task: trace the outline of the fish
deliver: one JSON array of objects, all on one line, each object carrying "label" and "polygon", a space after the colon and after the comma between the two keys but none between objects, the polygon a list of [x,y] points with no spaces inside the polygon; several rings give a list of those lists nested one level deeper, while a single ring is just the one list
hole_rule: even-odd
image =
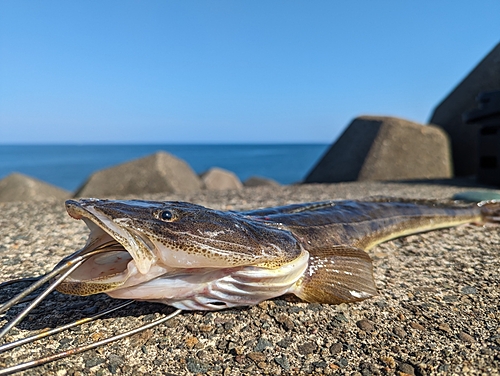
[{"label": "fish", "polygon": [[378,294],[373,272],[373,263],[367,251],[378,244],[402,236],[470,223],[484,224],[500,221],[500,202],[491,201],[469,204],[423,200],[408,200],[377,197],[363,200],[337,200],[297,204],[244,211],[221,211],[186,202],[174,201],[114,200],[90,198],[66,201],[66,210],[71,217],[85,222],[90,232],[85,246],[61,261],[59,265],[76,258],[87,255],[86,260],[56,287],[59,292],[81,296],[105,293],[113,298],[138,300],[163,303],[181,310],[217,310],[234,307],[254,305],[279,296],[291,294],[305,302],[329,304],[354,303],[370,298]]}]

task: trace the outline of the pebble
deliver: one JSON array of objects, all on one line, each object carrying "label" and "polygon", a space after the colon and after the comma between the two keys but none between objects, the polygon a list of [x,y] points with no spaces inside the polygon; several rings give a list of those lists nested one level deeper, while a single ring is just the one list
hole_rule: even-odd
[{"label": "pebble", "polygon": [[176,328],[179,324],[179,320],[177,318],[173,318],[173,319],[167,321],[164,325],[169,328]]},{"label": "pebble", "polygon": [[108,369],[112,374],[116,374],[120,365],[124,362],[123,358],[117,355],[113,354],[109,354],[107,358],[108,358]]},{"label": "pebble", "polygon": [[395,359],[391,356],[383,356],[379,358],[383,361],[381,362],[385,363],[389,368],[394,368],[396,367],[396,363]]},{"label": "pebble", "polygon": [[397,368],[398,368],[399,371],[405,375],[409,375],[414,376],[415,374],[415,370],[413,366],[407,363],[400,363]]},{"label": "pebble", "polygon": [[439,330],[449,333],[451,333],[451,331],[452,331],[450,326],[446,323],[440,323],[438,327]]},{"label": "pebble", "polygon": [[263,354],[259,352],[251,352],[246,356],[256,362],[262,362],[266,360],[266,355]]},{"label": "pebble", "polygon": [[307,305],[307,309],[311,310],[316,312],[322,310],[322,305],[318,303],[311,303]]},{"label": "pebble", "polygon": [[341,343],[334,343],[330,348],[329,350],[331,355],[334,355],[340,353],[343,349],[343,347]]},{"label": "pebble", "polygon": [[340,358],[338,362],[338,365],[342,367],[347,367],[349,363],[349,361],[345,358]]},{"label": "pebble", "polygon": [[446,302],[455,302],[459,300],[459,297],[455,295],[447,295],[443,297],[443,300]]},{"label": "pebble", "polygon": [[440,364],[438,368],[438,372],[445,372],[449,371],[450,366],[447,364]]},{"label": "pebble", "polygon": [[210,332],[214,329],[213,325],[202,324],[198,326],[198,329],[202,332]]},{"label": "pebble", "polygon": [[85,361],[85,367],[88,368],[94,367],[105,362],[105,360],[104,359],[95,357],[96,358],[91,358]]},{"label": "pebble", "polygon": [[476,288],[472,286],[466,286],[462,288],[461,291],[462,294],[477,294],[477,292],[478,292]]},{"label": "pebble", "polygon": [[289,338],[283,338],[283,339],[277,342],[277,345],[283,348],[288,348],[292,342],[293,341]]},{"label": "pebble", "polygon": [[402,339],[406,337],[407,335],[406,331],[399,327],[394,327],[393,332],[395,335]]},{"label": "pebble", "polygon": [[281,324],[285,329],[289,330],[289,331],[294,329],[295,328],[295,324],[293,322],[289,317],[289,316],[285,314],[282,314],[276,317],[276,321]]},{"label": "pebble", "polygon": [[409,324],[411,328],[421,331],[425,331],[425,327],[420,324],[415,322],[412,322]]},{"label": "pebble", "polygon": [[358,321],[357,320],[356,324],[360,329],[366,332],[370,332],[374,331],[375,328],[373,323],[370,321],[366,319],[363,319]]},{"label": "pebble", "polygon": [[199,341],[196,337],[192,336],[187,336],[189,337],[186,337],[184,341],[185,341],[187,349],[188,348],[193,348]]},{"label": "pebble", "polygon": [[270,367],[268,363],[264,362],[258,362],[257,365],[260,369],[264,370],[268,370]]},{"label": "pebble", "polygon": [[474,338],[470,335],[462,331],[461,331],[458,336],[462,341],[470,343],[474,343],[475,342]]},{"label": "pebble", "polygon": [[270,341],[264,338],[260,337],[258,340],[254,350],[257,352],[262,352],[265,348],[270,347],[274,346],[273,345]]},{"label": "pebble", "polygon": [[196,374],[200,373],[203,374],[207,372],[208,370],[208,366],[194,358],[190,357],[191,358],[187,358],[186,365],[187,369],[191,372]]},{"label": "pebble", "polygon": [[317,368],[322,369],[326,368],[327,364],[325,361],[316,361],[318,362],[313,362],[312,365],[314,368],[319,369]]},{"label": "pebble", "polygon": [[236,362],[240,364],[244,364],[245,362],[245,358],[247,358],[243,355],[237,355],[235,358]]},{"label": "pebble", "polygon": [[274,360],[283,370],[288,371],[290,368],[290,364],[287,357],[284,355],[283,355],[280,357],[274,358]]},{"label": "pebble", "polygon": [[339,313],[334,316],[334,319],[340,323],[345,323],[349,322],[349,321],[346,316],[342,313]]},{"label": "pebble", "polygon": [[304,355],[312,354],[317,348],[317,345],[313,342],[307,342],[297,346],[297,351],[298,349],[299,354]]}]

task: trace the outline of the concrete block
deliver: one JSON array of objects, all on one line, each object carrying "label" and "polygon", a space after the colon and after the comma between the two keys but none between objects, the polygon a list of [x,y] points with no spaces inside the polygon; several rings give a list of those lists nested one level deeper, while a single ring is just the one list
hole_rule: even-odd
[{"label": "concrete block", "polygon": [[227,190],[242,189],[243,186],[240,180],[234,173],[220,168],[214,167],[201,174],[200,177],[203,183],[205,188],[209,190]]},{"label": "concrete block", "polygon": [[482,92],[496,90],[500,89],[500,42],[492,50],[452,91],[434,110],[429,122],[441,126],[449,135],[451,142],[454,170],[456,176],[472,175],[476,173],[476,166],[478,165],[477,154],[478,132],[477,127],[464,122],[462,116],[465,112],[472,110],[476,107],[476,97]]},{"label": "concrete block", "polygon": [[452,176],[451,158],[448,139],[444,131],[435,126],[427,126],[401,119],[392,117],[363,116],[353,120],[345,131],[326,153],[306,177],[304,183],[317,183],[372,180],[400,180],[442,178],[448,178]]},{"label": "concrete block", "polygon": [[160,151],[154,154],[109,168],[98,171],[91,175],[87,181],[75,192],[75,197],[96,197],[101,198],[111,196],[140,195],[150,193],[186,193],[195,192],[201,189],[202,184],[196,173],[192,169],[186,162],[168,153]]},{"label": "concrete block", "polygon": [[59,200],[62,202],[70,197],[70,192],[29,176],[19,173],[13,173],[0,180],[0,202],[19,201],[33,201],[47,199]]},{"label": "concrete block", "polygon": [[464,121],[468,124],[476,126],[478,131],[477,151],[478,161],[476,172],[476,178],[479,183],[500,185],[500,90],[484,92],[478,97],[478,108],[468,112],[464,116]]},{"label": "concrete block", "polygon": [[259,176],[252,176],[243,182],[244,187],[259,187],[264,186],[279,187],[280,185],[279,183],[272,179]]}]

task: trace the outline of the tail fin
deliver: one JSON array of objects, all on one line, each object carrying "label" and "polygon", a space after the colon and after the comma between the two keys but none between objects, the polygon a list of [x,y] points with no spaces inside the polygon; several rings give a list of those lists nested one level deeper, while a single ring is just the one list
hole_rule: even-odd
[{"label": "tail fin", "polygon": [[489,223],[500,223],[500,201],[496,200],[490,201],[484,201],[477,204],[480,208],[483,221]]},{"label": "tail fin", "polygon": [[372,262],[368,254],[362,250],[356,248],[345,246],[328,247],[330,248],[309,250],[310,254],[309,265],[301,278],[289,291],[303,300],[309,302],[336,304],[360,301],[377,295],[377,292],[373,276],[373,271]]}]

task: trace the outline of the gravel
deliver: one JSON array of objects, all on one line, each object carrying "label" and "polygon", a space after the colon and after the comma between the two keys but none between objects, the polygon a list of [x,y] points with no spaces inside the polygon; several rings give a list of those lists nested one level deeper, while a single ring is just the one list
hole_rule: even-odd
[{"label": "gravel", "polygon": [[[152,374],[181,375],[281,375],[285,374],[410,375],[458,374],[467,375],[500,375],[500,275],[500,235],[497,226],[466,225],[406,237],[385,243],[371,250],[379,296],[360,303],[334,306],[304,303],[282,297],[253,306],[214,312],[185,312],[163,325],[125,339],[24,372],[28,375],[129,375]],[[42,274],[50,270],[59,260],[82,246],[88,233],[85,225],[70,218],[65,212],[62,202],[41,201],[34,203],[1,203],[0,281]],[[241,191],[203,192],[198,194],[140,197],[145,199],[184,200],[224,210],[241,210],[299,202],[343,198],[358,198],[376,195],[413,198],[445,198],[471,188],[450,184],[345,183],[329,185],[309,185],[266,188],[247,188]],[[0,355],[0,367],[85,344],[138,326],[172,312],[172,308],[159,304],[139,302],[99,320]],[[104,295],[77,297],[53,293],[6,337],[12,340],[69,322],[118,303]],[[1,302],[22,288],[18,284],[0,289]],[[2,324],[19,311],[17,307],[0,318]]]}]

